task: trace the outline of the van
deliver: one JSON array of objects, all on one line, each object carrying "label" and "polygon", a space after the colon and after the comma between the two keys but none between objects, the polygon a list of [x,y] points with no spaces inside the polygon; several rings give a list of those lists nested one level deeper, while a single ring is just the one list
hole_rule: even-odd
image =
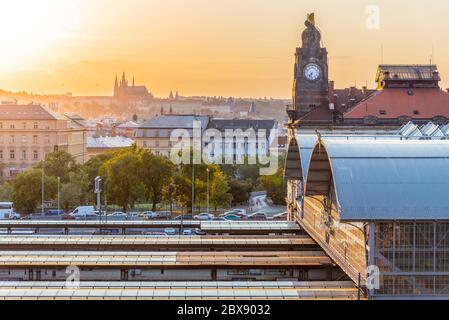
[{"label": "van", "polygon": [[0,219],[8,219],[12,218],[14,211],[13,206],[13,202],[0,202]]},{"label": "van", "polygon": [[95,216],[99,216],[98,215],[95,210],[95,207],[93,206],[79,206],[81,207],[77,207],[70,215],[77,219],[81,219],[92,218]]}]

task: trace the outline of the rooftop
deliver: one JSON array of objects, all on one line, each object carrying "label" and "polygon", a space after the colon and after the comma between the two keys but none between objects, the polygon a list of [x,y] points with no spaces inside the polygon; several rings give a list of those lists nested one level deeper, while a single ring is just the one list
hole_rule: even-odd
[{"label": "rooftop", "polygon": [[344,221],[397,220],[449,220],[449,141],[373,140],[333,140],[324,138],[316,144],[310,160],[306,184],[306,194],[310,196],[317,195],[328,195],[333,182],[336,194],[340,219]]},{"label": "rooftop", "polygon": [[94,149],[106,149],[123,148],[130,147],[133,145],[134,141],[131,139],[127,137],[119,136],[109,137],[111,136],[97,137],[89,137],[88,135],[87,140],[87,148]]},{"label": "rooftop", "polygon": [[205,116],[187,115],[161,115],[155,117],[150,120],[145,122],[137,127],[140,129],[193,129],[193,121],[200,121],[202,125],[202,128],[206,128],[209,121],[209,117]]},{"label": "rooftop", "polygon": [[0,104],[0,120],[69,120],[63,116],[53,112],[40,105],[34,104],[29,104],[25,105],[19,104]]}]

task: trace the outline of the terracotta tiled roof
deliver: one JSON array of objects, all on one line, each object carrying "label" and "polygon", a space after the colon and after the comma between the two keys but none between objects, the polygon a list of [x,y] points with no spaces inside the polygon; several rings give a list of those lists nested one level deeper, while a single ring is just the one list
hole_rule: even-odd
[{"label": "terracotta tiled roof", "polygon": [[330,110],[328,106],[321,105],[308,113],[299,120],[302,121],[317,121],[332,122],[333,120],[333,111]]},{"label": "terracotta tiled roof", "polygon": [[382,119],[387,119],[398,118],[402,116],[406,116],[415,119],[430,119],[436,116],[444,116],[449,118],[449,94],[437,88],[429,88],[425,89],[414,89],[410,91],[407,89],[386,89],[379,91],[367,99],[361,102],[349,111],[343,115],[345,119],[361,119],[369,116],[373,116]]}]

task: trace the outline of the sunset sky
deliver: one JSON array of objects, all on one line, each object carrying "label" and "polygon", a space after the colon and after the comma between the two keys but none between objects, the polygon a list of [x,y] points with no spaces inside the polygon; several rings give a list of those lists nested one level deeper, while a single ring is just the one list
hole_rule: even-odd
[{"label": "sunset sky", "polygon": [[[439,65],[444,87],[449,86],[449,1],[443,0],[236,0],[0,0],[0,89],[41,93],[62,93],[71,92],[75,95],[111,95],[115,76],[125,70],[130,77],[134,75],[138,84],[145,84],[157,96],[166,98],[171,90],[178,90],[183,95],[210,95],[287,98],[291,96],[295,47],[299,46],[307,12],[314,12],[330,57],[330,77],[335,80],[338,87],[367,84],[372,87],[377,66],[381,61],[381,47],[384,47],[384,63],[429,63],[433,46],[435,62]],[[368,5],[378,5],[380,9],[380,29],[370,30],[366,25]]]}]

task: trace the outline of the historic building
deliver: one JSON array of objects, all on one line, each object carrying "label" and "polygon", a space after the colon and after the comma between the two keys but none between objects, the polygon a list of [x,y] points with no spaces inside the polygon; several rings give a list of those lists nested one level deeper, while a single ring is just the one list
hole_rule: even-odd
[{"label": "historic building", "polygon": [[304,129],[321,130],[340,128],[355,129],[353,128],[394,130],[410,121],[423,124],[432,121],[436,123],[445,123],[449,121],[449,93],[440,87],[441,78],[436,65],[380,65],[377,70],[376,79],[377,86],[376,90],[370,90],[366,87],[359,89],[355,87],[343,89],[336,89],[334,81],[329,81],[328,74],[327,50],[320,45],[321,35],[315,24],[314,14],[310,14],[306,23],[306,28],[302,35],[302,47],[297,48],[294,74],[293,105],[288,107],[288,111],[291,125]]},{"label": "historic building", "polygon": [[321,48],[321,34],[315,26],[314,14],[310,14],[305,24],[307,28],[302,35],[302,47],[296,48],[294,73],[293,104],[295,112],[299,116],[305,115],[320,106],[329,104],[328,58],[328,54],[326,48]]},{"label": "historic building", "polygon": [[122,102],[139,102],[151,100],[155,97],[147,90],[146,86],[140,85],[135,85],[135,81],[133,76],[132,84],[130,86],[126,77],[125,72],[122,73],[122,78],[119,84],[118,79],[116,76],[114,87],[114,98]]},{"label": "historic building", "polygon": [[207,128],[210,119],[208,116],[186,115],[161,115],[153,118],[152,119],[141,124],[136,129],[134,135],[134,140],[137,146],[146,149],[150,150],[155,154],[170,157],[171,151],[174,144],[171,138],[172,132],[178,129],[185,130],[189,133],[191,147],[193,144],[193,136],[194,122],[196,121],[201,124],[201,133]]},{"label": "historic building", "polygon": [[87,159],[86,143],[87,137],[87,132],[85,127],[78,121],[73,120],[68,117],[52,112],[39,105],[0,104],[0,175],[5,179],[9,179],[19,173],[35,165],[44,159],[45,155],[54,151],[63,150],[69,153],[75,158],[78,163],[84,163]]},{"label": "historic building", "polygon": [[[314,56],[300,54],[295,67],[305,71],[295,73],[294,104],[289,110],[289,146],[284,176],[288,182],[288,206],[289,218],[298,222],[304,229],[346,273],[371,299],[426,298],[449,298],[448,230],[449,226],[447,191],[449,183],[447,166],[449,155],[448,133],[449,105],[449,94],[441,89],[438,68],[434,65],[379,65],[376,77],[377,89],[373,90],[352,88],[339,90],[334,88],[334,83],[330,80],[327,101],[321,91],[322,102],[317,105],[319,88],[318,82],[327,66],[321,59],[324,51],[315,44]],[[303,35],[303,44],[308,52],[312,41],[321,38],[311,15],[306,23],[307,28]],[[308,72],[306,66],[314,63]]]}]

